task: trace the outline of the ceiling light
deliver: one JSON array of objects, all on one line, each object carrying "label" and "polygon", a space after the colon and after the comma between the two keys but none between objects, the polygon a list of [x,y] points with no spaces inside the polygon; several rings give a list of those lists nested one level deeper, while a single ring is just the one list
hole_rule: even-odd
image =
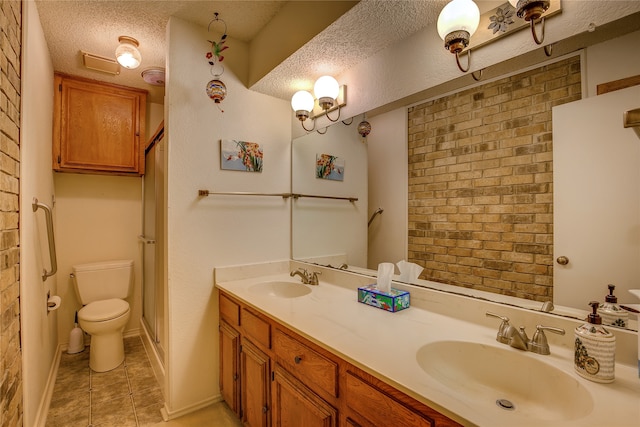
[{"label": "ceiling light", "polygon": [[468,57],[468,65],[465,70],[461,65],[459,59],[459,53],[463,51],[469,44],[469,39],[475,32],[478,26],[480,18],[480,13],[477,5],[471,0],[453,0],[442,9],[438,18],[437,25],[438,32],[440,36],[445,42],[445,48],[456,55],[456,63],[461,71],[466,72],[469,70],[470,62],[470,57]]},{"label": "ceiling light", "polygon": [[165,72],[164,68],[158,68],[149,68],[142,71],[141,75],[144,81],[149,84],[157,86],[164,86],[165,82]]},{"label": "ceiling light", "polygon": [[118,63],[128,69],[136,69],[140,64],[142,59],[138,48],[139,44],[137,40],[131,37],[125,36],[121,36],[117,39],[120,43],[115,52]]},{"label": "ceiling light", "polygon": [[541,22],[541,37],[539,38],[535,30],[535,21],[537,20],[546,12],[550,5],[550,0],[509,0],[509,2],[516,10],[517,16],[529,22],[530,22],[531,31],[535,43],[539,45],[543,43],[544,39],[545,20],[543,16]]}]

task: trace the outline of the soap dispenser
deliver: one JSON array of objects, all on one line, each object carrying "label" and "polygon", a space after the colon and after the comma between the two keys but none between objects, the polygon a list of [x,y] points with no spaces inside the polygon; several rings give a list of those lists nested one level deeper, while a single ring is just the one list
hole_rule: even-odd
[{"label": "soap dispenser", "polygon": [[609,295],[606,295],[605,302],[599,305],[598,312],[602,319],[603,325],[608,325],[622,327],[626,327],[628,323],[629,313],[618,305],[617,301],[617,297],[612,294],[616,286],[609,284],[608,287],[609,291]]},{"label": "soap dispenser", "polygon": [[575,329],[575,348],[574,367],[577,373],[581,376],[592,381],[602,383],[609,383],[614,381],[615,373],[615,336],[602,325],[602,319],[597,312],[599,304],[596,300],[589,303],[592,308],[592,312],[587,316],[587,323],[580,326]]}]

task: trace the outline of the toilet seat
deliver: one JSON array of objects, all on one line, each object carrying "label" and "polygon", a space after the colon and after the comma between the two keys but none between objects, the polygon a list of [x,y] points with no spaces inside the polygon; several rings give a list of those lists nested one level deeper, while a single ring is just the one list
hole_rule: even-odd
[{"label": "toilet seat", "polygon": [[94,322],[106,321],[114,319],[126,314],[129,310],[129,305],[125,300],[113,298],[105,300],[95,301],[84,306],[78,313],[79,318],[85,321]]}]

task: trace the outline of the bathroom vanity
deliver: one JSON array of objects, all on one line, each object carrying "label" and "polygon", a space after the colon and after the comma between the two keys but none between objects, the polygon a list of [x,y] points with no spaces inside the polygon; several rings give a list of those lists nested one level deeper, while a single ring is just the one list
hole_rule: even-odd
[{"label": "bathroom vanity", "polygon": [[[550,424],[555,426],[636,425],[640,422],[640,379],[631,362],[635,357],[635,335],[621,330],[619,351],[623,352],[616,366],[616,382],[607,385],[592,383],[578,376],[573,370],[572,331],[577,321],[399,283],[393,286],[411,292],[411,308],[394,313],[357,303],[356,288],[371,283],[371,277],[287,261],[257,265],[219,268],[215,269],[215,285],[218,289],[220,322],[220,385],[223,398],[247,426],[303,425],[308,426],[514,426]],[[552,355],[541,355],[514,349],[495,340],[499,321],[486,315],[486,310],[511,317],[512,324],[527,326],[530,332],[539,324],[567,329],[566,336],[548,336]],[[305,285],[288,273],[300,267],[321,271],[320,285]]]}]

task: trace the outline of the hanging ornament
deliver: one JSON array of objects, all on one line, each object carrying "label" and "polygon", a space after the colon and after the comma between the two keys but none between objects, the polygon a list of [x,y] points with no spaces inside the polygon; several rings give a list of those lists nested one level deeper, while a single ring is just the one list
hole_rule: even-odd
[{"label": "hanging ornament", "polygon": [[205,55],[208,63],[211,67],[211,73],[214,77],[218,77],[222,75],[224,71],[224,67],[221,63],[224,59],[222,52],[229,47],[225,45],[227,36],[227,27],[225,21],[219,18],[217,11],[214,14],[214,19],[208,24],[208,31],[210,32],[213,23],[221,23],[224,27],[223,33],[219,41],[211,40],[207,40],[211,45],[210,49]]},{"label": "hanging ornament", "polygon": [[371,124],[367,121],[366,120],[366,115],[367,114],[363,115],[363,121],[360,122],[357,127],[357,131],[362,137],[364,143],[364,140],[371,131]]},{"label": "hanging ornament", "polygon": [[[205,55],[210,68],[210,73],[214,78],[207,83],[206,88],[206,93],[216,104],[220,104],[225,99],[227,92],[226,85],[219,78],[224,72],[224,66],[221,64],[224,59],[222,52],[229,47],[225,45],[227,36],[227,27],[225,22],[218,17],[218,13],[214,12],[214,19],[209,24],[208,31],[211,31],[211,27],[213,23],[221,23],[224,27],[223,33],[219,41],[212,40],[208,40],[211,45],[210,49]],[[223,112],[224,112],[219,105],[217,106]]]},{"label": "hanging ornament", "polygon": [[226,85],[222,81],[217,79],[213,79],[208,82],[206,88],[206,93],[217,105],[225,99],[227,91]]}]

